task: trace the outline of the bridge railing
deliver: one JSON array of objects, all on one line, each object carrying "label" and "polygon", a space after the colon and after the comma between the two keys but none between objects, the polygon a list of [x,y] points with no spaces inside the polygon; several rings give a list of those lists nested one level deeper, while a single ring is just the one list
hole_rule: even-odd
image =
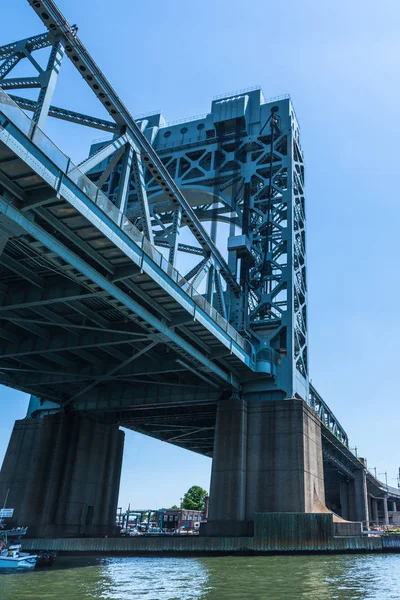
[{"label": "bridge railing", "polygon": [[318,393],[314,387],[310,383],[309,399],[309,403],[319,417],[322,422],[336,438],[344,444],[348,449],[349,445],[348,437],[345,431],[331,410]]},{"label": "bridge railing", "polygon": [[368,469],[367,472],[367,476],[369,480],[373,482],[376,486],[383,490],[387,491],[387,493],[396,496],[400,496],[400,488],[398,487],[394,487],[380,481],[370,469]]},{"label": "bridge railing", "polygon": [[34,142],[52,161],[58,167],[75,183],[80,190],[110,218],[114,221],[125,234],[175,283],[237,344],[245,353],[250,355],[252,348],[249,342],[240,335],[228,322],[178,271],[144,235],[108,198],[56,145],[46,134],[37,127],[34,130],[32,136],[32,121],[12,99],[0,87],[0,110],[11,122]]}]

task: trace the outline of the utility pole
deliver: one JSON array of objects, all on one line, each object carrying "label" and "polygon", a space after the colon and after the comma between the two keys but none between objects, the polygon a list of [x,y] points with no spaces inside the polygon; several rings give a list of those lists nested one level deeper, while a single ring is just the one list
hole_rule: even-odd
[{"label": "utility pole", "polygon": [[386,473],[386,471],[378,474],[381,475],[385,475],[386,488],[387,487],[388,487],[387,471]]}]

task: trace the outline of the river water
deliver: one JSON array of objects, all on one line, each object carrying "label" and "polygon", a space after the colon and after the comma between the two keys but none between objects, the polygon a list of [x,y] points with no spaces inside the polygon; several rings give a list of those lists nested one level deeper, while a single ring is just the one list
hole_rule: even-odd
[{"label": "river water", "polygon": [[0,575],[0,600],[213,600],[265,600],[337,600],[400,600],[400,555],[306,555],[300,556],[179,558],[87,557],[58,557],[52,569]]}]

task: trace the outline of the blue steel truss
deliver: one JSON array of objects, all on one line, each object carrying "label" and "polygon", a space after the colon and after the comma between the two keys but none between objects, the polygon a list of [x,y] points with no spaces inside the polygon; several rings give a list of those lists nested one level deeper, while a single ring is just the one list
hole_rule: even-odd
[{"label": "blue steel truss", "polygon": [[[79,302],[100,292],[138,324],[146,346],[138,348],[133,360],[144,354],[153,354],[154,345],[165,341],[179,357],[173,371],[185,370],[215,388],[237,390],[248,372],[262,374],[267,398],[299,396],[311,404],[325,424],[342,443],[347,444],[346,433],[308,382],[304,173],[299,128],[289,96],[265,100],[259,88],[215,98],[209,114],[168,125],[160,113],[134,120],[78,37],[76,27],[70,27],[53,0],[27,0],[49,31],[0,48],[1,132],[6,161],[24,161],[31,173],[11,177],[6,170],[0,172],[0,211],[12,226],[0,239],[1,251],[17,230],[27,232],[25,253],[39,243],[51,250],[46,260],[59,267],[52,254],[56,253],[75,283],[84,282],[87,294],[78,293]],[[113,138],[92,147],[89,157],[77,167],[42,133],[48,115],[111,133]],[[111,117],[109,121],[51,105],[51,101],[64,56],[68,57]],[[68,204],[132,261],[132,268],[116,269],[103,254],[80,237],[66,219],[63,202]],[[51,313],[42,298],[40,320],[23,311],[39,310],[37,301],[25,301],[9,322],[45,339],[41,325],[85,329],[71,312],[67,319]],[[19,241],[11,255],[9,249],[0,260],[6,269],[44,291],[47,280],[24,265]],[[142,272],[190,316],[164,309],[139,285]],[[57,402],[87,409],[105,402],[97,398],[77,401],[84,391],[71,393],[67,401],[54,387],[48,397]],[[38,70],[35,77],[10,77],[13,68],[25,58]],[[15,346],[15,334],[9,328],[1,331],[11,345],[4,364],[11,374],[10,362],[20,356]],[[7,94],[12,90],[38,88],[37,101]],[[51,48],[46,68],[40,67],[33,52],[47,47]],[[184,255],[192,261],[184,277],[177,271]],[[31,374],[19,376],[20,389],[28,390]],[[92,309],[81,303],[78,309],[86,315],[95,323]],[[51,344],[40,342],[38,353],[51,351]],[[158,314],[157,318],[142,307],[147,301]],[[1,382],[14,386],[16,380],[9,374]],[[46,196],[39,190],[40,178],[46,183]],[[110,322],[101,317],[102,326],[110,333]],[[77,355],[90,360],[82,345]],[[34,113],[31,120],[20,109]],[[128,296],[134,292],[143,304]],[[109,350],[115,358],[123,353]],[[54,381],[60,375],[49,371]],[[65,345],[69,353],[75,346]]]},{"label": "blue steel truss", "polygon": [[[170,175],[185,195],[199,221],[208,225],[211,237],[227,254],[230,269],[242,289],[239,296],[222,282],[220,270],[211,255],[203,252],[185,277],[196,284],[205,279],[205,297],[245,337],[257,348],[257,364],[272,363],[277,376],[266,385],[271,391],[271,397],[308,396],[308,386],[304,178],[303,156],[300,148],[299,129],[290,98],[286,97],[265,101],[259,88],[214,100],[208,115],[170,125],[160,114],[142,118],[137,122],[153,145]],[[168,249],[170,263],[176,262],[178,250],[199,256],[199,247],[179,244],[181,216],[155,175],[147,171],[145,180],[154,244]],[[107,142],[93,145],[88,163],[90,177],[99,184],[113,202],[118,203],[121,167],[104,175],[111,162],[107,155]],[[128,217],[141,229],[145,228],[138,182],[131,176],[127,210]],[[224,224],[223,234],[217,230]]]}]

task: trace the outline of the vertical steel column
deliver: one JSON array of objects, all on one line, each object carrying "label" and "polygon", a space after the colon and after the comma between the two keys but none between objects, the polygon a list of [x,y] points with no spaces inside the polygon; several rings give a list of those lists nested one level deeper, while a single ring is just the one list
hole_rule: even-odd
[{"label": "vertical steel column", "polygon": [[182,217],[182,210],[180,206],[174,212],[172,228],[172,233],[168,237],[170,246],[169,257],[169,262],[173,265],[175,265],[176,258],[178,249],[180,229],[181,225]]},{"label": "vertical steel column", "polygon": [[217,309],[226,320],[228,318],[225,300],[220,273],[218,269],[215,269],[214,277],[214,281],[217,300],[218,304]]},{"label": "vertical steel column", "polygon": [[131,146],[127,146],[125,150],[122,164],[121,169],[117,195],[116,201],[116,205],[119,209],[121,211],[122,215],[126,213],[126,209],[128,201],[131,171],[133,157],[134,151]]},{"label": "vertical steel column", "polygon": [[140,150],[135,144],[132,144],[134,152],[133,154],[132,169],[136,191],[140,205],[141,211],[143,233],[148,240],[152,243],[154,243],[148,200],[145,182],[143,165]]},{"label": "vertical steel column", "polygon": [[211,264],[207,275],[206,292],[205,296],[207,301],[212,305],[213,304],[214,286],[214,272],[215,268],[213,264]]},{"label": "vertical steel column", "polygon": [[57,41],[53,46],[51,51],[46,70],[43,74],[40,75],[41,85],[41,89],[37,103],[36,109],[32,118],[32,124],[31,136],[32,136],[36,127],[43,130],[48,113],[55,88],[62,61],[65,51],[63,43],[61,41]]}]

